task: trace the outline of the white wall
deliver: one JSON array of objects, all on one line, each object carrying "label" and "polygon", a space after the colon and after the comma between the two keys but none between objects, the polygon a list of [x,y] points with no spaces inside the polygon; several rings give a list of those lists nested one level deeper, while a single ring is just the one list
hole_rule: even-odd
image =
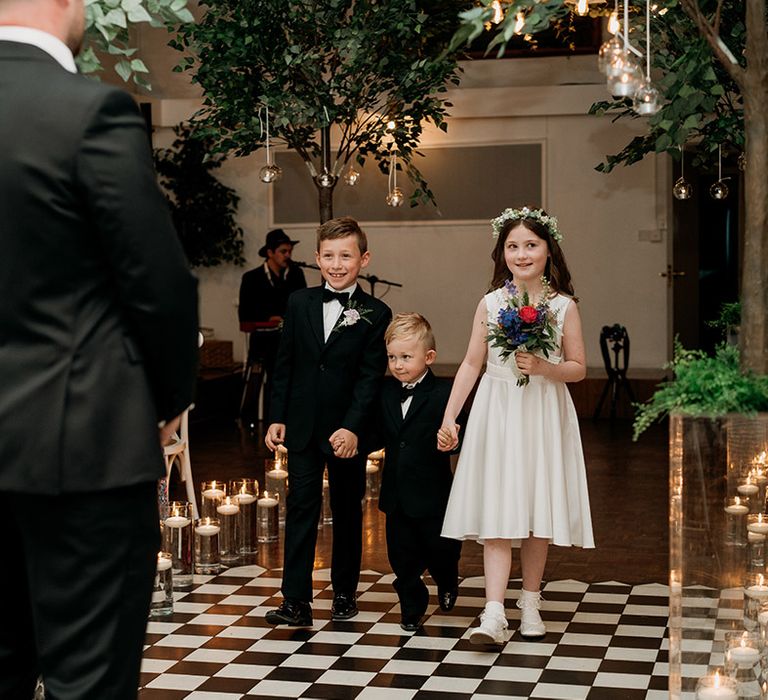
[{"label": "white wall", "polygon": [[[443,146],[535,140],[545,144],[544,206],[558,218],[565,238],[563,245],[581,304],[589,367],[602,366],[597,340],[602,325],[620,323],[627,326],[632,342],[632,368],[660,367],[667,358],[667,290],[658,273],[666,269],[667,244],[639,240],[639,232],[666,227],[666,167],[651,157],[639,164],[605,175],[593,170],[606,154],[618,152],[641,128],[641,123],[611,124],[610,119],[587,116],[588,105],[605,95],[593,57],[477,61],[467,64],[463,86],[450,94],[454,105],[447,135],[437,130],[428,131],[423,143]],[[366,225],[373,257],[368,272],[403,283],[403,289],[393,288],[384,298],[394,310],[419,310],[432,322],[438,339],[439,363],[458,363],[463,357],[473,311],[489,280],[492,242],[489,225],[449,224],[410,226]],[[256,253],[272,223],[267,187],[256,178],[265,156],[259,152],[247,158],[230,160],[220,171],[220,179],[240,193],[239,221],[246,233],[246,268],[200,269],[202,325],[213,327],[217,338],[234,340],[236,354],[241,355],[242,341],[238,329],[235,306],[241,273],[261,262]],[[196,103],[188,88],[173,99],[173,81],[165,81],[154,111],[158,126],[166,126],[188,115]],[[314,247],[314,226],[289,228],[289,235],[301,241],[293,253],[297,259],[311,260]],[[168,141],[168,132],[159,131],[158,146]],[[318,279],[310,270],[308,282]],[[489,219],[499,212],[488,212]]]}]

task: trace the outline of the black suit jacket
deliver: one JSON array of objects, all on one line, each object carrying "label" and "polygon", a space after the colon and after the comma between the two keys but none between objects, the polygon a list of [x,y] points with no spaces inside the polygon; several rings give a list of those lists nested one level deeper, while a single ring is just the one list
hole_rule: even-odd
[{"label": "black suit jacket", "polygon": [[250,321],[261,322],[266,321],[273,316],[283,317],[286,311],[288,298],[292,292],[306,287],[306,281],[302,269],[292,264],[288,268],[283,279],[275,279],[273,275],[271,283],[263,264],[243,274],[239,294],[238,316],[241,323]]},{"label": "black suit jacket", "polygon": [[399,508],[410,517],[440,517],[444,515],[452,482],[450,454],[437,450],[437,432],[441,425],[451,389],[451,382],[438,380],[429,369],[427,375],[416,387],[407,413],[403,419],[400,397],[401,382],[389,376],[385,379],[381,394],[378,419],[376,425],[377,435],[386,452],[378,507],[387,514]]},{"label": "black suit jacket", "polygon": [[154,174],[145,124],[132,98],[123,91],[68,72],[44,51],[24,44],[0,40],[0,302],[0,491],[33,491],[50,494],[107,489],[155,479],[164,474],[156,422],[178,415],[192,400],[196,374],[198,328],[196,282],[189,271]]},{"label": "black suit jacket", "polygon": [[319,439],[323,450],[328,454],[333,453],[326,439],[339,428],[346,428],[358,436],[361,454],[366,448],[370,422],[386,364],[386,350],[383,337],[392,313],[387,305],[364,292],[358,284],[351,300],[366,316],[353,325],[333,331],[326,344],[323,329],[322,286],[296,291],[289,298],[273,379],[270,422],[286,424],[286,447],[290,450],[303,450],[313,437]]}]

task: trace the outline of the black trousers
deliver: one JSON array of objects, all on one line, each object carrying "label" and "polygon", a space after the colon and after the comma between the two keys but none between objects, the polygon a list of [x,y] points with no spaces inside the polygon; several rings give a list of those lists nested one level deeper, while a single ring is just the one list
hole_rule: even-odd
[{"label": "black trousers", "polygon": [[440,537],[444,515],[428,517],[410,517],[398,509],[386,514],[386,535],[389,561],[397,578],[393,584],[399,597],[402,617],[419,617],[425,613],[429,599],[428,589],[420,576],[428,570],[439,589],[452,589],[458,584],[458,566],[461,550],[462,541]]},{"label": "black trousers", "polygon": [[107,491],[49,496],[0,492],[0,511],[3,515],[2,554],[3,564],[0,579],[0,597],[4,610],[0,633],[0,700],[30,700],[38,674],[44,678],[47,700],[134,700],[137,695],[141,657],[160,540],[156,490],[156,481]]},{"label": "black trousers", "polygon": [[288,460],[289,482],[286,518],[282,592],[285,597],[307,602],[312,601],[312,575],[319,520],[322,504],[322,483],[324,468],[327,463],[331,507],[333,518],[333,536],[331,566],[331,582],[335,593],[355,593],[359,581],[362,551],[362,501],[365,491],[365,455],[358,455],[350,459],[341,459],[325,455],[316,443],[302,451],[290,451]]}]

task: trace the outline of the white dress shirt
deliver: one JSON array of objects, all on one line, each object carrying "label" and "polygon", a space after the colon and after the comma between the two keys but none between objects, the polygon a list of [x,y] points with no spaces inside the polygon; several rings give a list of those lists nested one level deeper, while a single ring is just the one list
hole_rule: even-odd
[{"label": "white dress shirt", "polygon": [[72,73],[77,73],[77,69],[72,52],[60,39],[46,32],[32,28],[20,26],[0,26],[0,41],[11,41],[35,46],[49,54],[66,70]]},{"label": "white dress shirt", "polygon": [[[324,340],[327,341],[341,314],[344,308],[338,300],[334,299],[323,303],[323,314]],[[348,293],[350,297],[355,291],[357,287],[357,282],[349,287],[341,290],[333,289],[326,281],[325,288],[333,292]]]},{"label": "white dress shirt", "polygon": [[[413,396],[408,396],[401,404],[402,415],[404,419],[410,406],[412,402]],[[409,383],[402,383],[402,387],[410,389],[416,387],[424,378],[429,370],[425,370],[425,371],[415,382]]]}]

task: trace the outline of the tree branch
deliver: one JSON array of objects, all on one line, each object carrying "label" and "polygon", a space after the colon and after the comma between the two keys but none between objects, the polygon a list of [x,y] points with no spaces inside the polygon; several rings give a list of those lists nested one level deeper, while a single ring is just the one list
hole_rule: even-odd
[{"label": "tree branch", "polygon": [[[742,92],[744,88],[745,76],[745,70],[731,61],[727,53],[723,48],[722,41],[717,31],[709,22],[702,12],[697,0],[681,0],[681,6],[684,11],[693,21],[701,34],[708,42],[712,51]],[[718,3],[718,18],[720,4]]]}]

